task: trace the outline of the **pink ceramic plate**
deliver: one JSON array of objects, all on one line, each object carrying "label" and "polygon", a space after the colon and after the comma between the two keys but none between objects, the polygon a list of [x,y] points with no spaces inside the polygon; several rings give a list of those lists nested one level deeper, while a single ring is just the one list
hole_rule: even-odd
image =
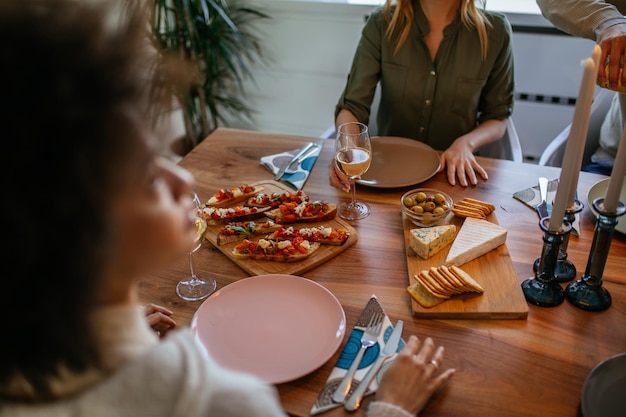
[{"label": "pink ceramic plate", "polygon": [[343,340],[346,325],[345,314],[338,300],[330,291],[313,281],[298,276],[277,274],[255,276],[235,282],[217,291],[202,303],[194,315],[191,325],[191,329],[213,358],[224,367],[254,374],[269,383],[276,384],[293,380],[312,372],[331,358]]}]

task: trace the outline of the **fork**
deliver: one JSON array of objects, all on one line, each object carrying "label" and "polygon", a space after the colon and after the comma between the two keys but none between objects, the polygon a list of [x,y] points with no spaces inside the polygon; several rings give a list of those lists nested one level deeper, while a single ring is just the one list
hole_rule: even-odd
[{"label": "fork", "polygon": [[354,375],[360,363],[366,349],[373,345],[377,342],[382,325],[383,319],[383,313],[377,312],[372,315],[368,324],[360,340],[361,342],[361,346],[356,356],[346,374],[332,396],[333,401],[340,403],[344,401],[350,389]]}]

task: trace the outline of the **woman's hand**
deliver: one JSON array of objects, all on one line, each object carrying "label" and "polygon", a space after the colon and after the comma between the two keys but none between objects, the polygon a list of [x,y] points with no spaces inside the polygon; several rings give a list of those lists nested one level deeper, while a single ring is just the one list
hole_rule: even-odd
[{"label": "woman's hand", "polygon": [[406,345],[382,375],[381,381],[376,393],[376,400],[392,404],[402,408],[414,415],[423,409],[434,392],[450,380],[454,373],[455,369],[448,369],[440,373],[440,367],[442,363],[444,349],[440,346],[436,348],[432,339],[427,337],[422,343],[415,335],[411,335]]},{"label": "woman's hand", "polygon": [[458,183],[465,188],[468,184],[475,185],[478,184],[477,173],[481,176],[483,180],[488,180],[488,175],[484,168],[477,162],[470,147],[465,145],[463,141],[457,141],[441,154],[440,161],[441,166],[439,172],[446,170],[448,182],[454,186],[458,177]]},{"label": "woman's hand", "polygon": [[331,185],[335,187],[344,191],[349,192],[351,184],[349,179],[344,174],[340,172],[336,166],[334,159],[329,163],[329,181]]},{"label": "woman's hand", "polygon": [[173,312],[161,306],[153,304],[146,305],[144,310],[148,324],[157,334],[161,338],[165,336],[168,331],[176,327],[176,322],[171,317]]}]

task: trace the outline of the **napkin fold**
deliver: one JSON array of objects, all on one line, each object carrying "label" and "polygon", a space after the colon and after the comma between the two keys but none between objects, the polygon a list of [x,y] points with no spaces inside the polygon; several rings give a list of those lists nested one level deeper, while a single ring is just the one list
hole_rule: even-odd
[{"label": "napkin fold", "polygon": [[[513,197],[532,209],[536,212],[536,206],[541,202],[541,198],[538,185],[536,185],[531,187],[514,193]],[[551,214],[552,208],[552,203],[556,195],[558,184],[558,179],[555,179],[548,182],[548,188],[546,200],[547,200],[547,204],[548,214]],[[575,214],[574,224],[572,224],[572,235],[579,237],[579,214]]]},{"label": "napkin fold", "polygon": [[[285,172],[281,179],[296,190],[302,189],[320,153],[324,141],[318,141],[304,156],[302,160],[299,164],[294,164],[289,168]],[[291,162],[294,156],[298,154],[300,150],[309,145],[311,143],[306,143],[303,147],[277,154],[265,156],[260,158],[260,163],[264,166],[271,172],[275,174],[283,167]]]},{"label": "napkin fold", "polygon": [[[372,295],[352,330],[339,358],[336,363],[309,414],[316,415],[344,405],[333,401],[332,396],[351,364],[361,346],[360,339],[372,315],[377,312],[384,313],[384,320],[377,344],[367,349],[364,354],[359,367],[356,372],[348,397],[357,387],[359,382],[367,373],[383,349],[393,330],[393,325],[375,295]],[[395,355],[387,359],[376,376],[370,384],[366,396],[376,391],[382,373],[395,357]],[[406,345],[402,338],[398,344],[397,353]]]}]

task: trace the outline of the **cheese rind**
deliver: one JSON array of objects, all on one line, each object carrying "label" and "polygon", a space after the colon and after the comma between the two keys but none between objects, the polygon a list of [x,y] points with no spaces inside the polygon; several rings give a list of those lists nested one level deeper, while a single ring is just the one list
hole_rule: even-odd
[{"label": "cheese rind", "polygon": [[458,234],[451,247],[444,264],[448,266],[454,265],[459,266],[471,261],[487,253],[505,243],[506,240],[507,230],[497,225],[486,220],[483,220],[467,217],[464,222],[458,233]]},{"label": "cheese rind", "polygon": [[440,251],[454,241],[456,234],[456,226],[452,225],[440,225],[442,226],[437,226],[415,229],[410,229],[410,246],[418,255],[424,259],[428,259]]}]

